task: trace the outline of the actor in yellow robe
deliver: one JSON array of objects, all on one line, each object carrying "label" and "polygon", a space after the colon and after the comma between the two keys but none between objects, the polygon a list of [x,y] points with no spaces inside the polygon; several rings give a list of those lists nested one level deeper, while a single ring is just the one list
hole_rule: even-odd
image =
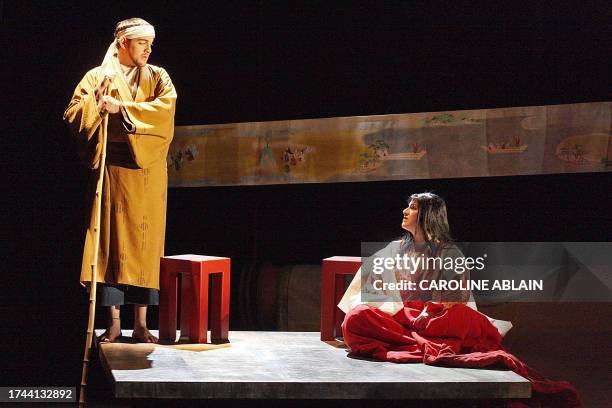
[{"label": "actor in yellow robe", "polygon": [[[139,293],[136,288],[159,289],[160,258],[164,252],[167,186],[167,152],[173,136],[175,105],[177,94],[168,73],[162,68],[147,64],[154,37],[153,27],[144,20],[135,18],[119,22],[115,33],[116,40],[111,46],[102,65],[89,71],[77,86],[64,116],[65,121],[76,138],[79,156],[92,170],[94,185],[100,171],[104,171],[99,252],[97,262],[97,282]],[[80,282],[91,281],[94,245],[95,211],[91,208],[90,225],[86,234]],[[135,308],[135,337],[142,341],[157,341],[146,329],[146,305],[151,302],[144,300],[134,302],[140,309]],[[103,340],[112,341],[120,335],[118,304],[110,310],[109,325]],[[99,169],[102,149],[100,139],[101,115],[109,113],[106,163],[103,169]],[[105,77],[110,70],[115,74],[111,77]]]}]

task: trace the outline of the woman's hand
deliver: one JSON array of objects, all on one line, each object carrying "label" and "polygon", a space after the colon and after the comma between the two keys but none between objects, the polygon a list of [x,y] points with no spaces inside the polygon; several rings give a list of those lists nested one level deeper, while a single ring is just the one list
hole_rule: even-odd
[{"label": "woman's hand", "polygon": [[430,317],[427,311],[427,306],[425,306],[419,316],[414,320],[413,324],[416,328],[420,330],[424,329],[429,321]]},{"label": "woman's hand", "polygon": [[[425,304],[419,316],[416,317],[413,324],[416,328],[420,330],[424,329],[427,325],[432,316],[429,315],[428,308],[429,304]],[[437,303],[431,302],[431,306],[434,308],[433,311],[434,317],[447,310],[457,304],[456,302],[443,302]],[[440,311],[437,307],[439,304],[442,308]]]}]

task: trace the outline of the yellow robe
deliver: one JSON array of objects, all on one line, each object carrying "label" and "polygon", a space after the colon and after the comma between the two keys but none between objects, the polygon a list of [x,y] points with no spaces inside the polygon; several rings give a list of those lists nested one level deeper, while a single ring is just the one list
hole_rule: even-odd
[{"label": "yellow robe", "polygon": [[[167,155],[169,146],[173,137],[175,104],[177,95],[169,76],[163,68],[147,65],[141,68],[135,96],[133,95],[115,58],[113,62],[116,73],[110,94],[124,104],[120,113],[109,115],[108,128],[109,151],[111,145],[120,147],[125,154],[121,160],[111,158],[104,167],[99,255],[96,281],[113,284],[122,284],[159,289],[159,273],[160,259],[164,251],[167,186]],[[76,139],[79,156],[92,171],[93,191],[99,174],[102,145],[100,141],[100,127],[102,120],[98,112],[95,97],[95,89],[101,77],[101,66],[89,71],[77,86],[64,116],[65,121]],[[89,228],[86,233],[80,282],[91,281],[91,265],[93,260],[95,209],[91,207]]]}]

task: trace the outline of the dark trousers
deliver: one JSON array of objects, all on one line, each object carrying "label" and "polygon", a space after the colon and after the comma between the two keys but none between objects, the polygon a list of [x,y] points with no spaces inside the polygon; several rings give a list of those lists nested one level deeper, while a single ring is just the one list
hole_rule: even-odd
[{"label": "dark trousers", "polygon": [[155,305],[159,305],[159,290],[155,289],[128,285],[122,285],[98,283],[96,286],[96,304],[99,306],[106,306],[132,304]]}]

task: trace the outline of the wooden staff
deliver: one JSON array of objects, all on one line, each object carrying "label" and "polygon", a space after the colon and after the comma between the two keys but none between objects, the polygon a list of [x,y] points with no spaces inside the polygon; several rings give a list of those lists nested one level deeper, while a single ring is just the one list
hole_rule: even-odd
[{"label": "wooden staff", "polygon": [[[82,375],[80,387],[79,406],[84,406],[86,400],[85,395],[90,357],[90,351],[93,339],[95,318],[98,256],[99,252],[101,210],[102,204],[102,191],[104,180],[107,140],[108,112],[103,113],[99,137],[102,147],[99,165],[99,172],[94,200],[95,217],[94,226],[94,249],[91,264],[91,269],[92,273],[91,278],[88,322],[86,340],[82,368]],[[115,72],[106,70],[103,82],[113,77]],[[110,83],[109,84],[100,98],[108,94]]]}]

